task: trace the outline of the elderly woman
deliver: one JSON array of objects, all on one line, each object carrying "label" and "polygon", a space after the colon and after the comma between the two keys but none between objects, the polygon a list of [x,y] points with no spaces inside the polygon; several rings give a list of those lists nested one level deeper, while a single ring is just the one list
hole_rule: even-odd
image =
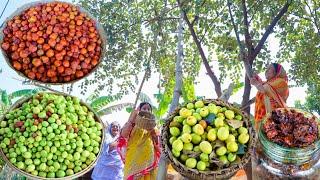
[{"label": "elderly woman", "polygon": [[257,129],[261,120],[263,119],[266,113],[270,112],[275,109],[278,108],[286,107],[286,101],[289,95],[288,80],[286,72],[281,65],[276,63],[271,63],[273,64],[269,65],[265,74],[267,81],[262,81],[259,76],[255,74],[250,80],[252,85],[253,85],[259,90],[256,96],[255,111],[255,128]]},{"label": "elderly woman", "polygon": [[125,161],[124,172],[124,179],[128,180],[145,179],[149,179],[151,180],[156,179],[157,167],[160,154],[160,150],[158,144],[158,137],[156,133],[155,129],[148,131],[139,127],[135,125],[137,114],[141,111],[148,112],[152,113],[152,108],[149,103],[143,102],[139,106],[131,115],[128,121],[124,126],[121,132],[122,138],[126,139],[126,144],[119,148],[126,147],[126,152],[124,160]]},{"label": "elderly woman", "polygon": [[94,180],[122,180],[123,178],[123,166],[124,166],[122,161],[120,155],[117,150],[118,141],[117,140],[119,136],[120,132],[120,125],[116,122],[112,122],[108,127],[106,136],[102,151],[102,153],[93,171],[91,178]]}]

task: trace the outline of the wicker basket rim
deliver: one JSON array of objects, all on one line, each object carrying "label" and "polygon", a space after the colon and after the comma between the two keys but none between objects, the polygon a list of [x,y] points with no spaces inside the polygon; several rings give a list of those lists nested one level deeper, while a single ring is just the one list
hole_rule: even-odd
[{"label": "wicker basket rim", "polygon": [[96,71],[99,67],[105,56],[107,48],[107,36],[102,26],[101,25],[88,11],[81,7],[72,3],[61,0],[62,1],[50,0],[41,0],[33,2],[27,3],[16,9],[11,15],[7,17],[3,23],[3,27],[1,28],[0,29],[0,44],[2,44],[4,35],[3,31],[6,26],[7,22],[13,18],[15,16],[20,14],[27,9],[34,6],[39,4],[43,4],[53,2],[61,2],[78,7],[80,12],[84,13],[90,18],[94,20],[95,20],[95,27],[96,27],[101,39],[101,54],[98,63],[91,71],[81,78],[66,82],[60,82],[56,83],[44,82],[37,80],[32,80],[22,73],[14,68],[10,62],[10,59],[2,48],[0,48],[1,53],[2,53],[5,60],[9,67],[19,75],[24,78],[28,79],[34,82],[45,84],[56,85],[63,85],[75,83],[88,77]]},{"label": "wicker basket rim", "polygon": [[245,166],[250,160],[252,152],[253,145],[255,140],[255,133],[252,126],[250,122],[249,116],[244,112],[235,107],[231,104],[222,100],[218,99],[204,99],[205,104],[215,102],[215,104],[222,105],[235,109],[243,115],[243,119],[249,131],[250,138],[247,151],[241,159],[241,163],[232,165],[232,166],[215,171],[200,171],[193,169],[188,168],[175,158],[172,153],[169,149],[168,140],[168,131],[169,125],[173,118],[179,111],[183,107],[179,106],[170,114],[162,128],[161,136],[162,146],[163,150],[164,148],[164,153],[167,159],[170,161],[173,168],[183,175],[190,178],[196,179],[203,178],[201,179],[214,178],[227,178],[233,175],[239,170]]},{"label": "wicker basket rim", "polygon": [[[74,179],[79,177],[85,174],[91,170],[97,162],[101,155],[103,144],[105,137],[105,127],[106,125],[102,122],[101,118],[97,115],[89,105],[84,102],[85,101],[80,100],[80,104],[85,105],[90,111],[94,113],[95,119],[96,121],[100,122],[103,126],[102,133],[102,137],[100,146],[100,150],[96,158],[88,167],[81,171],[70,176],[68,176],[61,178],[44,178],[39,176],[35,176],[26,172],[21,170],[13,165],[6,156],[3,151],[1,147],[0,150],[0,154],[3,159],[9,166],[11,168],[30,179],[39,180],[59,180]],[[7,110],[5,114],[16,108],[19,107],[25,102],[29,100],[34,96],[32,95],[25,97],[18,100]],[[48,93],[53,94],[67,96],[74,97],[76,96],[69,95],[65,93],[50,92],[46,91],[42,91],[37,93],[37,94],[45,92]],[[1,117],[1,121],[5,119],[5,115]]]}]

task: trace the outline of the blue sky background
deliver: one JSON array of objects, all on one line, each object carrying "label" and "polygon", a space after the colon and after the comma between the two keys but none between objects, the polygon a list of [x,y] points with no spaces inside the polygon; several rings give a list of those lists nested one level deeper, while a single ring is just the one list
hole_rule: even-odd
[{"label": "blue sky background", "polygon": [[[4,57],[0,52],[0,67],[3,71],[0,75],[0,88],[5,90],[9,93],[21,89],[34,88],[31,86],[24,85],[19,81],[15,80],[15,78],[22,80],[24,79],[21,77],[7,65],[5,61]],[[199,76],[195,79],[199,82],[195,87],[195,91],[197,96],[204,96],[207,98],[216,98],[213,84],[210,79],[206,74],[205,68],[202,65]],[[148,95],[152,98],[153,104],[156,104],[156,100],[153,98],[153,94],[157,93],[158,91],[157,85],[159,74],[153,74],[151,78],[146,82],[142,90],[142,91]],[[8,5],[4,13],[0,19],[0,24],[18,8],[22,6],[27,3],[34,2],[34,0],[10,0]],[[299,87],[295,88],[290,88],[290,95],[287,102],[288,106],[293,106],[295,100],[301,100],[303,103],[306,96],[305,87]],[[129,114],[124,110],[103,117],[103,120],[108,122],[117,121],[122,125],[128,120]],[[275,37],[271,35],[268,40],[269,45],[274,62],[276,62],[275,56],[279,48],[279,43]],[[135,92],[133,92],[123,97],[120,101],[114,103],[112,104],[128,102],[134,103],[136,97]],[[230,101],[233,102],[241,103],[242,97],[243,89],[237,93],[230,98]],[[77,96],[84,99],[90,95],[90,92],[84,96],[80,94],[79,88],[75,88],[71,95]],[[214,71],[220,76],[217,64],[217,62],[211,62]],[[0,13],[3,10],[6,2],[6,0],[0,0]],[[227,88],[230,82],[226,81],[222,86],[223,89]],[[283,64],[284,68],[288,71],[291,65],[287,63],[288,64]],[[63,91],[62,86],[53,86],[52,88]],[[251,93],[251,97],[254,97],[256,93],[256,89],[254,87]],[[143,76],[142,72],[139,76],[141,81]],[[82,82],[80,81],[74,85],[75,87]],[[106,92],[102,92],[103,95],[107,95]],[[264,73],[260,75],[264,78]],[[135,89],[138,90],[138,84]],[[294,85],[294,82],[289,83]],[[71,0],[66,1],[72,2]],[[114,89],[117,91],[117,88]],[[253,113],[253,107],[252,110]]]}]

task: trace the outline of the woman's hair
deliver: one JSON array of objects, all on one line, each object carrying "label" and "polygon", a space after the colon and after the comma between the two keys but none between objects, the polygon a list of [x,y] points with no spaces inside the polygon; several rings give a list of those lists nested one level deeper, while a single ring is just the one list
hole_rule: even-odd
[{"label": "woman's hair", "polygon": [[115,121],[114,121],[110,123],[110,126],[115,125],[120,127],[120,126],[119,122]]},{"label": "woman's hair", "polygon": [[281,69],[279,68],[283,67],[279,64],[277,63],[272,63],[273,66],[275,70],[275,74],[278,74]]},{"label": "woman's hair", "polygon": [[287,79],[287,75],[286,72],[281,64],[276,63],[272,63],[273,66],[275,71],[275,76],[278,77]]},{"label": "woman's hair", "polygon": [[146,102],[143,102],[139,104],[139,109],[140,109],[145,105],[149,105],[152,112],[152,107],[150,103]]}]

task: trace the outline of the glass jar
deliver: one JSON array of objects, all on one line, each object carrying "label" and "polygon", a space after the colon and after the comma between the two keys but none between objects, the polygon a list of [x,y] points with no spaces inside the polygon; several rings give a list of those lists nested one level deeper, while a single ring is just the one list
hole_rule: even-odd
[{"label": "glass jar", "polygon": [[309,146],[304,148],[290,148],[284,147],[270,141],[266,136],[262,129],[264,123],[266,120],[265,118],[260,125],[252,159],[252,175],[254,180],[267,180],[288,179],[292,179],[296,180],[300,179],[307,180],[320,180],[320,141],[319,138],[316,142]]}]

